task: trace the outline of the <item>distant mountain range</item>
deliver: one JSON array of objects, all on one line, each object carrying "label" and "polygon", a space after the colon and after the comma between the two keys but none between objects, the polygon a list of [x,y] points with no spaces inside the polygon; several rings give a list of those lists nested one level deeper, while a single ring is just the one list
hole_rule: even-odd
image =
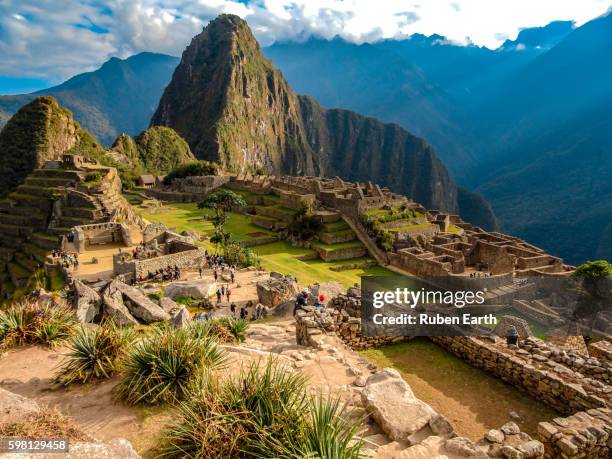
[{"label": "distant mountain range", "polygon": [[[522,237],[576,264],[589,258],[612,258],[612,156],[610,152],[612,125],[612,16],[606,15],[577,28],[567,20],[521,31],[515,40],[507,40],[496,50],[473,46],[457,46],[439,35],[416,35],[404,40],[355,45],[337,38],[332,40],[311,39],[303,43],[279,43],[263,50],[297,92],[314,96],[325,107],[342,107],[400,125],[431,143],[455,179],[469,188],[480,190],[493,205],[504,230]],[[59,86],[38,93],[53,95],[75,113],[75,118],[108,147],[121,131],[134,135],[145,129],[179,58],[145,52],[125,60],[113,59],[94,72],[79,75]],[[35,95],[0,96],[0,122]]]},{"label": "distant mountain range", "polygon": [[160,96],[171,77],[174,69],[180,60],[176,57],[152,53],[141,53],[124,60],[113,58],[106,62],[96,71],[80,74],[57,86],[30,94],[5,96],[0,96],[0,125],[4,124],[11,115],[24,105],[38,96],[47,95],[55,97],[61,105],[71,110],[76,120],[106,146],[110,146],[121,133],[135,136],[145,129],[159,101]]}]

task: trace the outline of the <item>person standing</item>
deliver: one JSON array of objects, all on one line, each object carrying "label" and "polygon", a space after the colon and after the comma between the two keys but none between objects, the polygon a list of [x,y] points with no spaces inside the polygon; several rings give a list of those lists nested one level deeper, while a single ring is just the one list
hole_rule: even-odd
[{"label": "person standing", "polygon": [[228,286],[226,289],[226,294],[227,300],[229,303],[230,299],[231,293],[231,288]]},{"label": "person standing", "polygon": [[235,303],[231,303],[230,307],[230,311],[233,318],[235,319],[236,317],[236,305]]},{"label": "person standing", "polygon": [[222,295],[220,290],[218,289],[216,292],[217,303],[218,305],[221,301],[221,299]]}]

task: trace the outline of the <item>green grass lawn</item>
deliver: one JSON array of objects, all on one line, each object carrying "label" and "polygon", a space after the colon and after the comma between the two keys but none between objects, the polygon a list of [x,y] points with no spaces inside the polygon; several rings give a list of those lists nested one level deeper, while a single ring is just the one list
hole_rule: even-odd
[{"label": "green grass lawn", "polygon": [[[378,266],[365,269],[355,269],[338,272],[332,271],[330,267],[365,261],[365,258],[328,263],[319,259],[306,261],[300,261],[298,257],[314,253],[311,249],[292,247],[288,242],[280,241],[258,246],[252,248],[261,260],[264,269],[294,275],[302,284],[312,284],[316,282],[333,281],[339,282],[348,287],[360,282],[360,277],[364,275],[374,275],[379,276],[392,274],[389,270]],[[211,222],[201,219],[211,211],[198,209],[196,203],[166,203],[160,209],[150,210],[142,206],[136,208],[142,217],[151,222],[162,223],[178,232],[186,230],[195,231],[207,236],[212,235],[213,227]],[[225,227],[235,241],[245,241],[259,238],[274,234],[270,231],[251,224],[249,217],[242,214],[231,212]],[[322,245],[326,247],[338,248],[355,244],[360,245],[359,240],[330,246]],[[203,247],[214,250],[214,245],[204,242]],[[261,233],[255,237],[248,235],[251,233]]]},{"label": "green grass lawn", "polygon": [[[206,236],[210,236],[213,231],[213,226],[211,222],[203,219],[204,215],[211,215],[213,211],[198,209],[196,203],[169,203],[153,211],[142,209],[138,209],[141,216],[149,221],[157,223],[162,223],[178,232],[187,231],[195,231]],[[274,234],[270,231],[251,224],[249,217],[243,214],[231,212],[225,225],[225,230],[230,233],[233,239],[237,241],[248,241],[268,236]],[[256,236],[251,236],[252,233],[260,233]]]},{"label": "green grass lawn", "polygon": [[312,253],[310,249],[292,247],[288,242],[280,241],[273,243],[255,247],[253,249],[261,259],[261,263],[266,270],[275,271],[295,276],[300,283],[311,284],[318,282],[332,281],[339,282],[348,287],[360,282],[361,276],[379,276],[392,275],[393,273],[385,268],[378,266],[365,269],[355,269],[338,272],[332,271],[331,267],[365,261],[368,258],[362,258],[329,263],[319,259],[304,261],[299,260],[298,257]]},{"label": "green grass lawn", "polygon": [[537,430],[537,423],[558,416],[556,412],[537,400],[523,393],[514,387],[472,366],[425,338],[417,338],[409,342],[361,351],[360,354],[380,367],[392,367],[397,369],[412,388],[416,396],[428,403],[439,412],[447,417],[460,434],[465,435],[474,440],[480,437],[489,429],[499,427],[509,420],[509,411],[516,411],[520,416],[518,423],[523,430],[533,435]]}]

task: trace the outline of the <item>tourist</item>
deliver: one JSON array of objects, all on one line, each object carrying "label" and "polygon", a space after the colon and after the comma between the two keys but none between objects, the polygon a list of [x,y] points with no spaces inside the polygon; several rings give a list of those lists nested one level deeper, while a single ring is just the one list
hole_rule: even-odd
[{"label": "tourist", "polygon": [[247,318],[248,314],[248,312],[246,308],[245,307],[241,307],[240,313],[240,317],[243,321],[244,320]]},{"label": "tourist", "polygon": [[225,294],[225,292],[226,290],[224,285],[222,285],[220,291],[221,295],[224,296]]},{"label": "tourist", "polygon": [[303,308],[307,305],[307,301],[309,292],[306,288],[303,291],[299,293],[296,299],[294,306],[293,315],[295,316],[298,310]]},{"label": "tourist", "polygon": [[263,313],[263,305],[260,303],[258,303],[255,308],[255,320],[258,320],[262,317]]},{"label": "tourist", "polygon": [[515,326],[511,324],[508,330],[506,339],[508,347],[509,345],[518,346],[518,338],[519,340],[518,332]]},{"label": "tourist", "polygon": [[215,268],[213,272],[213,274],[215,282],[218,280],[218,274],[216,268]]},{"label": "tourist", "polygon": [[235,303],[231,303],[230,307],[230,311],[233,318],[235,319],[236,317],[236,305]]},{"label": "tourist", "polygon": [[218,305],[221,301],[222,294],[220,290],[218,289],[216,292],[217,303]]},{"label": "tourist", "polygon": [[315,301],[315,302],[314,306],[318,308],[322,307],[324,306],[325,296],[322,294],[320,294]]},{"label": "tourist", "polygon": [[201,265],[198,268],[200,280],[203,276],[203,269]]},{"label": "tourist", "polygon": [[235,281],[235,275],[234,270],[232,270],[230,271],[231,283],[234,283]]},{"label": "tourist", "polygon": [[231,292],[231,288],[228,287],[226,290],[226,295],[228,303],[230,300]]}]

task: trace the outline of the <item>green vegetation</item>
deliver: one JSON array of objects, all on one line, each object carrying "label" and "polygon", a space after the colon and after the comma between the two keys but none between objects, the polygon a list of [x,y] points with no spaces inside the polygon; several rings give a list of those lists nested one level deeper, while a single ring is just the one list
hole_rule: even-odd
[{"label": "green vegetation", "polygon": [[224,189],[220,189],[208,195],[203,201],[197,204],[199,209],[211,209],[215,212],[212,221],[214,229],[214,234],[210,237],[211,242],[224,245],[230,242],[231,238],[231,233],[225,231],[224,226],[227,220],[227,214],[233,209],[246,207],[246,201],[238,194],[230,190]]},{"label": "green vegetation", "polygon": [[322,398],[309,398],[306,394],[305,380],[301,375],[290,372],[270,360],[263,368],[257,362],[242,370],[236,378],[222,382],[209,377],[202,393],[179,405],[176,420],[168,427],[160,448],[160,456],[169,458],[224,457],[349,459],[360,458],[363,441],[355,441],[356,425],[346,420],[346,413],[337,400],[326,400]]},{"label": "green vegetation", "polygon": [[170,185],[174,179],[192,176],[218,175],[218,165],[212,162],[200,160],[201,161],[193,161],[179,166],[171,170],[164,178],[164,185]]},{"label": "green vegetation", "polygon": [[589,261],[577,267],[573,274],[573,276],[581,278],[601,278],[609,276],[612,276],[612,264],[605,260],[598,260],[596,261]]},{"label": "green vegetation", "polygon": [[122,329],[110,322],[106,322],[96,329],[81,327],[68,343],[69,352],[65,357],[55,377],[55,381],[66,386],[75,383],[86,383],[96,379],[109,378],[115,374],[119,367],[120,358],[125,350],[127,345],[133,341],[134,337],[132,330],[128,328]]},{"label": "green vegetation", "polygon": [[288,236],[296,238],[301,241],[311,241],[317,236],[323,228],[323,224],[320,218],[316,217],[309,209],[308,207],[304,206],[293,215],[293,219],[289,224],[286,229]]},{"label": "green vegetation", "polygon": [[205,321],[196,321],[190,325],[192,333],[199,339],[208,338],[212,338],[222,343],[238,343],[243,342],[246,338],[246,333],[249,327],[249,321],[242,319],[236,319],[229,317],[220,317]]},{"label": "green vegetation", "polygon": [[77,323],[74,313],[68,308],[55,305],[43,305],[29,299],[11,304],[8,309],[0,311],[0,349],[6,349],[16,346],[28,344],[40,344],[55,345],[70,337]]},{"label": "green vegetation", "polygon": [[138,341],[130,349],[124,363],[125,374],[115,389],[116,396],[130,404],[144,403],[153,405],[163,403],[171,403],[186,399],[205,379],[207,371],[221,367],[225,361],[225,354],[217,345],[215,340],[208,336],[203,336],[195,332],[195,328],[189,327],[177,330],[170,327],[162,327],[154,330],[153,334]]},{"label": "green vegetation", "polygon": [[[367,261],[367,258],[342,261],[328,263],[318,259],[301,261],[300,257],[316,255],[315,251],[311,249],[294,247],[286,241],[278,241],[253,247],[252,249],[261,266],[268,271],[276,271],[294,275],[301,282],[307,284],[313,284],[322,280],[339,282],[348,287],[358,283],[362,275],[382,276],[391,274],[389,270],[379,266],[362,269],[354,269],[336,272],[330,269],[333,267]],[[206,236],[212,235],[214,230],[211,222],[203,219],[206,212],[200,209],[193,203],[166,203],[162,208],[154,209],[140,207],[136,209],[142,217],[151,222],[162,223],[179,232],[186,231],[194,231]],[[252,224],[248,216],[234,212],[229,212],[225,226],[225,230],[230,233],[235,241],[252,241],[264,237],[268,237],[275,233]],[[324,229],[346,228],[347,224],[343,221],[324,224]],[[204,241],[202,245],[210,251],[215,251],[214,245]]]}]

